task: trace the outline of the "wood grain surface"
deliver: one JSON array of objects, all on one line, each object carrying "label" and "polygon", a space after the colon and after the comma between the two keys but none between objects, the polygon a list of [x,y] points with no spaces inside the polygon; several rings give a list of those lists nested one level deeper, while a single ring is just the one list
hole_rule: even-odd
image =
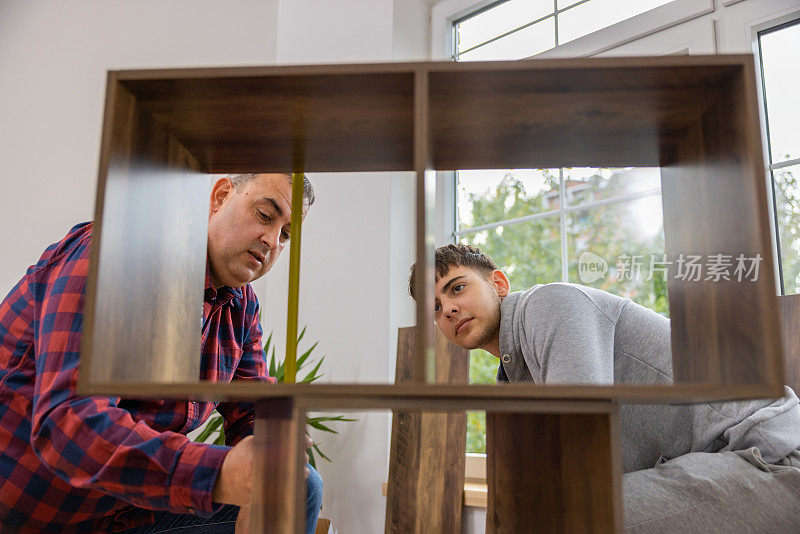
[{"label": "wood grain surface", "polygon": [[778,297],[780,309],[782,328],[782,334],[784,354],[785,382],[788,385],[796,392],[800,391],[800,295],[783,295]]},{"label": "wood grain surface", "polygon": [[496,534],[530,532],[553,534],[594,533],[622,533],[621,463],[618,439],[619,432],[617,411],[612,405],[597,404],[598,414],[527,414],[487,413],[487,474],[488,500],[486,532]]},{"label": "wood grain surface", "polygon": [[[750,72],[743,67],[742,72],[728,78],[720,87],[720,95],[707,101],[708,109],[685,130],[674,155],[662,168],[662,188],[666,257],[673,262],[669,267],[668,286],[675,381],[729,384],[783,384],[782,358],[763,165],[757,120],[756,99]],[[723,255],[730,265],[727,278],[710,276],[707,266],[716,255]],[[679,259],[697,256],[702,267],[701,276],[682,276]],[[760,258],[757,272],[735,274],[740,255],[748,268],[751,258]],[[690,272],[684,262],[683,275]]]},{"label": "wood grain surface", "polygon": [[[462,411],[443,413],[394,411],[392,425],[385,529],[386,533],[409,534],[424,534],[434,532],[461,532],[461,520],[465,472],[464,468],[466,449],[466,414]],[[436,329],[436,378],[438,382],[468,383],[468,351],[450,343]],[[414,383],[414,363],[416,328],[399,328],[396,373],[396,383]]]},{"label": "wood grain surface", "polygon": [[93,381],[144,381],[158,383],[195,382],[199,380],[200,321],[205,277],[208,191],[208,179],[193,156],[160,124],[138,104],[134,96],[110,75],[100,172],[82,346],[82,371]]},{"label": "wood grain surface", "polygon": [[288,398],[278,398],[257,403],[254,436],[254,458],[252,483],[250,533],[255,534],[300,534],[304,533],[305,509],[305,486],[301,461],[306,414]]},{"label": "wood grain surface", "polygon": [[[675,374],[680,384],[670,391],[654,388],[597,390],[565,389],[555,395],[651,401],[723,396],[734,398],[772,394],[782,385],[782,360],[772,267],[752,56],[643,57],[472,63],[443,62],[120,71],[110,75],[98,190],[96,249],[87,299],[82,391],[99,392],[92,386],[132,383],[197,381],[198,313],[204,271],[206,186],[196,172],[287,172],[300,163],[304,171],[417,171],[417,258],[428,265],[431,213],[427,212],[431,169],[537,167],[568,165],[662,165],[667,255],[696,254],[761,255],[760,278],[753,282],[669,280]],[[417,334],[432,340],[427,298],[419,300]],[[430,350],[420,346],[416,365],[430,374]],[[399,395],[375,393],[383,406],[398,407]],[[346,402],[334,389],[320,394],[320,402]],[[521,398],[555,398],[535,390]],[[195,390],[165,388],[164,395]],[[303,162],[297,162],[297,146],[303,146]],[[215,395],[233,390],[214,387]],[[467,392],[466,403],[478,398]]]}]

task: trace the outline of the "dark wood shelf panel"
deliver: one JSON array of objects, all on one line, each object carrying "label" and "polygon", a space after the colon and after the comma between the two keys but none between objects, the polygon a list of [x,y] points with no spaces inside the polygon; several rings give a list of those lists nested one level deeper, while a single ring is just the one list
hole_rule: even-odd
[{"label": "dark wood shelf panel", "polygon": [[287,397],[294,398],[297,404],[309,409],[326,409],[381,410],[392,409],[432,411],[441,410],[453,410],[538,411],[551,405],[554,412],[573,411],[578,404],[573,401],[604,401],[622,403],[681,403],[735,399],[776,398],[783,395],[783,388],[763,385],[732,386],[704,384],[678,384],[671,386],[642,386],[620,385],[613,386],[512,384],[494,385],[424,384],[319,384],[216,383],[168,384],[115,382],[81,387],[80,394],[112,395],[130,397],[155,398],[204,399],[210,400],[237,399],[255,400]]},{"label": "dark wood shelf panel", "polygon": [[[619,402],[679,402],[779,396],[783,371],[752,56],[735,56],[529,60],[517,62],[369,64],[118,71],[110,73],[98,186],[97,225],[87,297],[81,381],[85,392],[182,397],[200,395],[309,398],[315,394],[323,404],[395,408],[410,394],[409,406],[426,402],[507,403],[514,399],[603,399]],[[202,286],[202,249],[207,237],[202,214],[208,211],[204,173],[289,171],[295,166],[306,171],[413,171],[417,173],[417,255],[421,259],[431,254],[426,247],[425,188],[429,169],[547,167],[564,165],[661,165],[666,250],[673,263],[680,254],[762,257],[758,281],[678,280],[676,263],[670,267],[668,285],[672,330],[674,386],[555,387],[528,386],[523,393],[491,387],[478,396],[471,387],[463,398],[437,384],[429,390],[371,390],[365,385],[331,385],[331,389],[287,390],[240,384],[224,385],[196,384],[198,359],[190,347],[199,346],[196,317]],[[428,307],[418,307],[418,335],[424,335],[415,365],[420,383],[431,325]],[[146,202],[153,225],[141,224],[139,206]],[[143,385],[160,380],[182,385]]]}]

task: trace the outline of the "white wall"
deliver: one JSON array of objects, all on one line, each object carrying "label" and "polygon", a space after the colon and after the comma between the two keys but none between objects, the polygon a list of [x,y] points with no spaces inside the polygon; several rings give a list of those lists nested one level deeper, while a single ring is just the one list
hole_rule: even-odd
[{"label": "white wall", "polygon": [[0,5],[0,164],[0,217],[4,224],[0,237],[0,293],[4,297],[30,264],[35,263],[45,246],[61,238],[73,224],[93,218],[95,193],[106,71],[110,69],[213,65],[271,64],[276,56],[277,0],[244,0],[228,3],[205,0],[129,0],[1,0]]},{"label": "white wall", "polygon": [[[229,2],[205,0],[0,0],[0,220],[5,224],[0,236],[0,291],[4,295],[50,243],[60,239],[73,224],[93,218],[105,78],[107,69],[416,60],[428,58],[430,5],[424,0],[244,0]],[[312,175],[318,198],[304,229],[301,281],[301,324],[309,324],[308,339],[321,341],[315,354],[327,356],[323,369],[328,379],[340,382],[392,382],[397,327],[413,324],[413,303],[404,292],[409,263],[413,260],[413,175],[401,173],[365,173],[342,175]],[[334,462],[320,465],[325,483],[323,512],[341,533],[369,533],[383,531],[385,502],[380,489],[387,476],[389,415],[383,411],[357,415],[359,422],[340,426],[337,438],[320,437]],[[285,291],[289,255],[285,253],[272,273],[254,285],[262,303],[264,330],[274,330],[281,350],[285,345]]]}]

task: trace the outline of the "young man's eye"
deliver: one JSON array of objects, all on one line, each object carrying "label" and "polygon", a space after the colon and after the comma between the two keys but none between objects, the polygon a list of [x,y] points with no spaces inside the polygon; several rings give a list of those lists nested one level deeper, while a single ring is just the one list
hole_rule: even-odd
[{"label": "young man's eye", "polygon": [[453,293],[457,293],[461,291],[464,288],[465,284],[456,284],[453,288]]},{"label": "young man's eye", "polygon": [[435,304],[434,307],[434,312],[437,313],[439,312],[441,308],[439,304]]},{"label": "young man's eye", "polygon": [[284,232],[281,233],[281,240],[284,241],[284,242],[289,240],[290,239],[290,235],[289,233],[284,231]]}]

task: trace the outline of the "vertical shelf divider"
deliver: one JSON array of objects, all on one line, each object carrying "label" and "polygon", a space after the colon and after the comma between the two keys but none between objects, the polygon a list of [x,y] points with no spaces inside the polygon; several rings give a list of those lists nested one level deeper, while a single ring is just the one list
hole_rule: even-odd
[{"label": "vertical shelf divider", "polygon": [[416,175],[416,241],[417,275],[416,280],[417,332],[414,381],[422,383],[434,383],[436,379],[436,363],[433,312],[434,262],[433,253],[435,238],[432,227],[434,218],[435,200],[435,174],[432,169],[430,142],[429,77],[427,69],[420,67],[415,71],[414,94],[414,164]]}]

